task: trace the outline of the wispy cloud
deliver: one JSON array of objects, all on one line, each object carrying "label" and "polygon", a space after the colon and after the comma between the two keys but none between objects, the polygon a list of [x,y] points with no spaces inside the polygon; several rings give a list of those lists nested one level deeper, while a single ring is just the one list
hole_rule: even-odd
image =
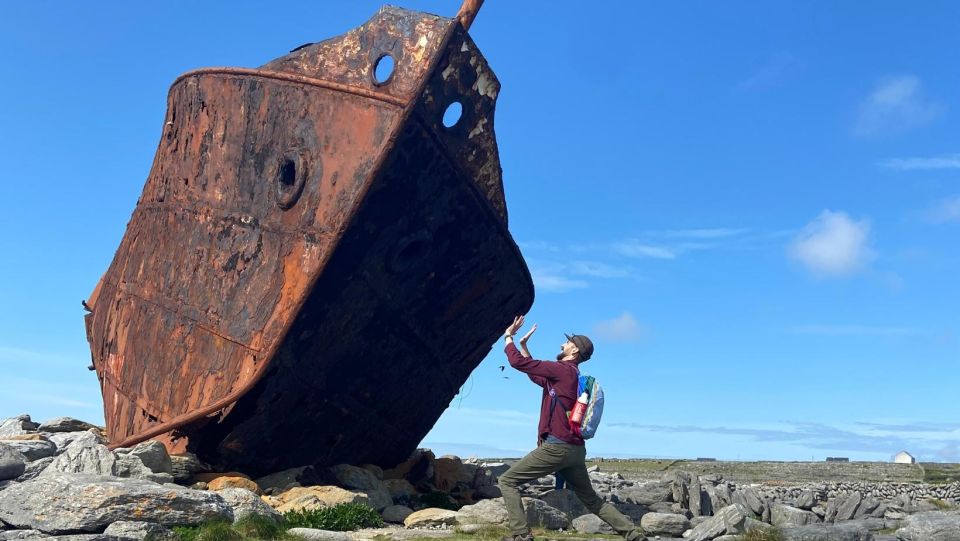
[{"label": "wispy cloud", "polygon": [[853,337],[857,336],[866,337],[900,337],[931,336],[935,333],[926,330],[906,327],[894,327],[851,325],[802,325],[788,328],[787,331],[794,334]]},{"label": "wispy cloud", "polygon": [[586,281],[574,279],[560,275],[548,270],[535,268],[531,268],[531,275],[536,288],[540,290],[552,292],[567,292],[573,290],[588,288],[589,284]]},{"label": "wispy cloud", "polygon": [[905,171],[916,170],[947,169],[960,169],[960,153],[933,157],[921,157],[893,158],[880,161],[878,165],[888,168]]},{"label": "wispy cloud", "polygon": [[920,79],[912,75],[899,75],[879,83],[860,105],[859,114],[853,129],[855,136],[868,137],[898,134],[930,123],[942,114],[944,107],[926,97]]},{"label": "wispy cloud", "polygon": [[640,339],[644,334],[644,328],[631,313],[625,311],[619,316],[615,318],[598,322],[593,329],[596,337],[611,341],[635,341]]},{"label": "wispy cloud", "polygon": [[864,268],[875,255],[869,245],[870,225],[866,220],[854,221],[846,213],[824,210],[818,217],[804,227],[788,248],[789,256],[803,264],[811,273],[821,277],[836,277],[850,275]]},{"label": "wispy cloud", "polygon": [[613,247],[615,251],[621,255],[629,257],[638,257],[658,259],[675,259],[677,254],[669,248],[662,246],[658,246],[646,243],[636,239],[628,240],[614,243]]},{"label": "wispy cloud", "polygon": [[559,261],[537,258],[529,258],[528,263],[535,286],[540,290],[552,292],[565,292],[589,287],[588,278],[612,279],[617,278],[629,278],[632,274],[632,269],[626,266],[617,266],[597,261]]},{"label": "wispy cloud", "polygon": [[930,222],[938,224],[954,222],[960,223],[960,196],[955,196],[941,200],[929,208],[925,214],[926,219]]},{"label": "wispy cloud", "polygon": [[771,86],[786,73],[796,68],[800,65],[797,59],[792,55],[788,53],[777,53],[750,75],[737,83],[734,87],[734,91],[740,93],[767,88]]}]

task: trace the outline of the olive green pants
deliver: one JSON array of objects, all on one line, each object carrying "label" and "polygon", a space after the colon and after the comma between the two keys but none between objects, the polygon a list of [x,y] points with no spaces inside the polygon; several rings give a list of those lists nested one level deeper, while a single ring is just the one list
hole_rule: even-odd
[{"label": "olive green pants", "polygon": [[611,504],[603,501],[593,489],[585,464],[585,446],[576,445],[544,443],[524,457],[499,477],[499,485],[509,517],[508,525],[512,535],[522,535],[530,533],[518,486],[526,482],[557,472],[563,475],[568,485],[587,509],[598,516],[629,541],[644,539],[643,531]]}]

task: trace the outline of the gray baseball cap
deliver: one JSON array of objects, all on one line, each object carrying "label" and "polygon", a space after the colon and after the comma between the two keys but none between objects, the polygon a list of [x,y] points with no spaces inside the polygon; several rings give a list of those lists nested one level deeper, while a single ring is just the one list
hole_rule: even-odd
[{"label": "gray baseball cap", "polygon": [[582,362],[588,360],[591,358],[594,351],[594,347],[592,342],[586,335],[568,334],[563,335],[578,348]]}]

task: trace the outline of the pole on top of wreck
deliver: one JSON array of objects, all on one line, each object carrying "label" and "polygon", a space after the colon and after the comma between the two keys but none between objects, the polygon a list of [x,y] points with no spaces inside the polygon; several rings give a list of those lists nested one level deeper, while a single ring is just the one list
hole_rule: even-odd
[{"label": "pole on top of wreck", "polygon": [[464,0],[456,16],[456,17],[465,30],[469,30],[472,23],[476,17],[479,10],[482,5],[484,0]]}]

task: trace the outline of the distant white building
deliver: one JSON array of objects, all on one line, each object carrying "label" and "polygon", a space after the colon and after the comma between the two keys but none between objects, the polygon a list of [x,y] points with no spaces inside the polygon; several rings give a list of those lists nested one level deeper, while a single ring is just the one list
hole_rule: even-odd
[{"label": "distant white building", "polygon": [[894,462],[900,464],[912,464],[916,463],[916,459],[912,455],[905,451],[901,451],[900,453],[896,454],[894,458]]}]

